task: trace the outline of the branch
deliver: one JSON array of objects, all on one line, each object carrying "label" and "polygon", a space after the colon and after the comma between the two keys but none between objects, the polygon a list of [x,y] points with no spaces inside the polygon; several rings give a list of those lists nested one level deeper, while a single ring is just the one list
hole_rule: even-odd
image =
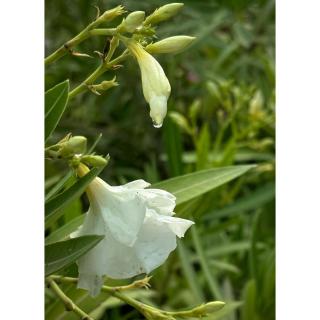
[{"label": "branch", "polygon": [[94,29],[102,23],[111,21],[118,16],[122,15],[125,11],[123,6],[118,6],[114,8],[105,12],[90,24],[72,39],[68,41],[45,59],[45,66],[56,61],[62,57],[69,52],[70,53],[72,48],[82,42],[89,37],[95,35],[115,35],[117,31],[116,28],[106,29]]},{"label": "branch", "polygon": [[51,288],[57,296],[63,303],[65,306],[66,310],[71,311],[72,311],[81,317],[82,320],[95,320],[91,317],[81,309],[67,296],[65,294],[58,285],[53,279],[53,277],[48,277],[47,280]]}]

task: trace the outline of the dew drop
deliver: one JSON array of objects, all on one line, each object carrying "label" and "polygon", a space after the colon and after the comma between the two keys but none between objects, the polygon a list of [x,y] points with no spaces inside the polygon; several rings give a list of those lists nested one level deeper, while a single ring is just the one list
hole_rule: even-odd
[{"label": "dew drop", "polygon": [[164,123],[156,123],[155,121],[151,121],[153,122],[153,127],[156,128],[161,128],[163,124]]}]

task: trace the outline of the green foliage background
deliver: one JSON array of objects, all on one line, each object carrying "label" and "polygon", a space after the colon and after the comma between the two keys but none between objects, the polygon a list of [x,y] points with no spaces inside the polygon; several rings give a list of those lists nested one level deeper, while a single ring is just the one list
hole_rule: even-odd
[{"label": "green foliage background", "polygon": [[[102,79],[111,79],[116,74],[120,85],[99,96],[86,92],[71,100],[63,117],[51,140],[55,142],[70,132],[88,137],[92,144],[100,132],[103,136],[96,148],[98,154],[110,154],[112,161],[100,176],[113,185],[140,178],[155,183],[163,179],[203,169],[238,164],[258,164],[257,168],[229,183],[186,204],[177,207],[177,216],[189,218],[196,222],[164,265],[153,272],[152,290],[138,290],[131,294],[143,301],[160,306],[164,309],[183,309],[208,300],[221,300],[229,302],[222,312],[208,319],[243,320],[275,320],[275,278],[274,141],[275,64],[274,57],[274,1],[251,1],[247,0],[207,1],[186,0],[183,12],[172,20],[160,24],[156,30],[160,38],[180,34],[197,36],[197,40],[190,49],[180,54],[157,56],[172,86],[172,91],[169,101],[169,114],[162,129],[154,129],[148,114],[148,107],[143,97],[138,66],[134,59],[128,59],[120,70],[104,75]],[[167,3],[163,1],[95,1],[47,0],[45,12],[46,54],[50,53],[85,27],[97,15],[94,5],[98,5],[102,11],[122,3],[128,11],[141,10],[151,13],[155,8]],[[99,65],[99,61],[93,50],[103,51],[105,38],[93,37],[77,47],[78,51],[90,54],[93,58],[67,56],[46,68],[46,90],[69,77],[72,87],[78,84]],[[140,315],[128,306],[119,307],[119,302],[102,294],[98,300],[87,297],[84,292],[70,288],[67,293],[74,298],[85,311],[94,311],[97,319],[141,319]],[[53,229],[82,214],[88,205],[84,197],[67,206]],[[78,319],[75,315],[66,312],[49,292],[46,298],[49,319]],[[47,190],[68,170],[58,162],[46,162]]]}]

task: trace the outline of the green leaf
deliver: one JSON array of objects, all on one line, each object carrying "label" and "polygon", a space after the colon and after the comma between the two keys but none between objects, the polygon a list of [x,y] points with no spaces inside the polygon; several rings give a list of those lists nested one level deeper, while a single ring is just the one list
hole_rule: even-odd
[{"label": "green leaf", "polygon": [[169,170],[172,176],[179,176],[182,172],[182,140],[181,133],[176,124],[169,118],[165,122],[163,133],[163,138],[165,145],[166,151]]},{"label": "green leaf", "polygon": [[66,241],[58,242],[50,244],[45,247],[45,275],[47,276],[71,264],[88,251],[100,242],[105,236],[89,235],[71,239]]},{"label": "green leaf", "polygon": [[195,249],[199,258],[201,267],[204,273],[204,275],[207,281],[209,289],[210,289],[211,293],[216,299],[220,300],[222,299],[222,295],[220,291],[219,284],[216,278],[212,272],[210,267],[208,263],[208,259],[207,257],[199,236],[196,225],[195,225],[191,228],[191,232]]},{"label": "green leaf", "polygon": [[45,201],[47,201],[52,197],[58,193],[71,179],[74,179],[72,170],[67,173],[64,173],[63,176],[58,176],[58,181],[48,192],[45,197]]},{"label": "green leaf", "polygon": [[201,218],[206,222],[211,220],[229,217],[240,214],[243,212],[255,209],[261,208],[265,204],[269,202],[274,199],[275,195],[275,186],[273,182],[264,185],[260,187],[246,195],[241,198],[237,199],[231,204],[221,209],[214,209],[206,214]]},{"label": "green leaf", "polygon": [[46,214],[45,221],[45,228],[50,227],[63,213],[63,211],[57,211],[64,207],[83,193],[90,182],[102,171],[104,167],[99,168],[95,168],[91,169],[89,173],[82,177],[68,189],[62,193],[50,199],[45,205],[45,210]]},{"label": "green leaf", "polygon": [[189,251],[187,247],[185,247],[182,241],[178,241],[177,247],[179,256],[181,261],[181,266],[194,297],[195,301],[200,304],[204,302],[204,295],[199,284],[199,282],[197,278],[196,271],[195,271],[191,261],[191,256]]},{"label": "green leaf", "polygon": [[176,205],[180,204],[195,198],[230,181],[243,174],[256,165],[243,165],[241,166],[233,166],[203,170],[170,179],[152,185],[152,188],[156,188],[163,189],[174,194],[177,198]]},{"label": "green leaf", "polygon": [[64,80],[66,81],[60,83],[47,91],[45,94],[45,142],[50,137],[57,125],[66,107],[68,99],[69,85],[69,80]]},{"label": "green leaf", "polygon": [[65,240],[67,236],[69,236],[70,233],[74,231],[83,223],[85,215],[82,215],[75,218],[64,225],[50,234],[50,235],[45,238],[45,245],[59,241]]}]

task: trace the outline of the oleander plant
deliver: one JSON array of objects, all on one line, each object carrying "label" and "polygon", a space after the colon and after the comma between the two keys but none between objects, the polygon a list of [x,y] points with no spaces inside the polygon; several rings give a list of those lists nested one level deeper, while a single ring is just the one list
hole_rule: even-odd
[{"label": "oleander plant", "polygon": [[184,3],[167,3],[159,0],[145,1],[52,1],[46,0],[45,73],[45,219],[45,318],[49,320],[97,319],[178,319],[275,320],[275,270],[274,103],[274,1],[199,1],[191,0]]}]

